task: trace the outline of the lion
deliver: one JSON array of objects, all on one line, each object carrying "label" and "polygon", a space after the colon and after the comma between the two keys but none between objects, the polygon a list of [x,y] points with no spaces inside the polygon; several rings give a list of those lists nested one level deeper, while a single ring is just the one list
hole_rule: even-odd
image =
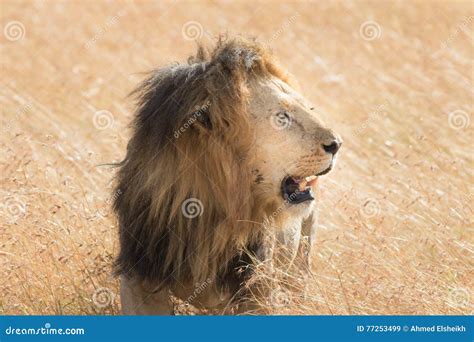
[{"label": "lion", "polygon": [[[172,315],[173,311],[170,294],[199,308],[225,313],[224,308],[234,307],[236,313],[247,313],[254,307],[246,294],[246,282],[255,270],[255,263],[275,257],[272,252],[274,244],[285,246],[292,261],[305,240],[311,249],[316,229],[315,214],[315,189],[318,178],[332,170],[341,142],[340,137],[320,121],[311,105],[297,90],[289,75],[277,63],[268,49],[256,41],[242,38],[220,38],[213,49],[198,48],[197,54],[185,64],[172,65],[154,71],[134,92],[138,99],[137,110],[132,123],[133,132],[128,144],[126,156],[118,167],[116,192],[120,191],[113,204],[119,223],[120,251],[115,263],[115,271],[119,278],[123,314]],[[266,238],[269,234],[274,236],[274,240]]]}]

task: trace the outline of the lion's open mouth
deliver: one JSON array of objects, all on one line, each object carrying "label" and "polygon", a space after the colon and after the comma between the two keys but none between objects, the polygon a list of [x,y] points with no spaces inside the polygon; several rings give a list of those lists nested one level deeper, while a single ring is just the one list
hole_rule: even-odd
[{"label": "lion's open mouth", "polygon": [[316,184],[317,180],[317,176],[312,176],[300,178],[289,176],[284,178],[282,182],[282,196],[288,203],[295,204],[304,203],[302,202],[314,200],[312,189],[312,186]]},{"label": "lion's open mouth", "polygon": [[283,179],[281,187],[282,195],[283,199],[292,204],[297,204],[302,203],[308,201],[314,200],[312,189],[313,186],[316,185],[318,177],[326,174],[332,170],[333,162],[329,167],[315,175],[313,175],[306,177],[302,177],[288,176]]}]

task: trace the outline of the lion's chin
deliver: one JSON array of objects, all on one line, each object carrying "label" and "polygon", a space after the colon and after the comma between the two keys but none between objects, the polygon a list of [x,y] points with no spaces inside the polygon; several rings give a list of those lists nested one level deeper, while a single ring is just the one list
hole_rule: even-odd
[{"label": "lion's chin", "polygon": [[313,175],[313,176],[299,178],[290,176],[284,178],[281,186],[282,196],[284,200],[291,204],[299,204],[308,201],[314,200],[313,191],[312,187],[316,185],[318,176]]}]

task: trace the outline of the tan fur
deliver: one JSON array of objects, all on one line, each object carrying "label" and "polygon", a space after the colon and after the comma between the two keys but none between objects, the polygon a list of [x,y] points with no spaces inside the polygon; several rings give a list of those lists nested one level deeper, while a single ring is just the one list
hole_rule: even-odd
[{"label": "tan fur", "polygon": [[[145,306],[147,313],[165,313],[169,311],[162,306],[169,289],[184,300],[191,295],[197,284],[209,283],[205,290],[197,296],[192,296],[193,304],[203,307],[218,307],[237,295],[245,285],[240,273],[250,266],[252,258],[266,258],[270,254],[263,241],[269,230],[278,235],[278,240],[295,251],[298,247],[303,221],[308,220],[315,207],[314,202],[292,205],[286,204],[281,197],[280,184],[286,175],[308,176],[326,169],[332,162],[321,148],[321,144],[336,137],[332,132],[324,128],[308,107],[305,100],[289,86],[287,76],[264,48],[255,42],[239,39],[219,42],[214,50],[206,51],[200,47],[196,56],[189,59],[189,65],[169,67],[157,71],[138,89],[139,107],[133,126],[134,133],[129,143],[127,155],[120,168],[117,189],[121,191],[114,204],[120,222],[121,251],[116,264],[117,273],[122,276],[123,309],[125,313],[144,313],[137,308]],[[290,111],[295,123],[286,129],[276,129],[270,124],[274,114],[284,109]],[[192,218],[183,215],[183,203],[190,199],[199,200],[201,214]],[[158,296],[156,311],[149,302],[151,296]]]}]

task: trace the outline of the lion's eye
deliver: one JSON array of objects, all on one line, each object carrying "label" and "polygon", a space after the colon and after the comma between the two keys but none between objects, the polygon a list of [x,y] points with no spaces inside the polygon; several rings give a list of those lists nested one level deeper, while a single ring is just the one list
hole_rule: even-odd
[{"label": "lion's eye", "polygon": [[271,119],[273,126],[278,129],[288,128],[291,124],[292,120],[291,114],[285,111],[280,111],[282,112],[277,112]]},{"label": "lion's eye", "polygon": [[286,112],[281,112],[277,113],[277,116],[279,120],[287,121],[291,120],[290,115]]}]

